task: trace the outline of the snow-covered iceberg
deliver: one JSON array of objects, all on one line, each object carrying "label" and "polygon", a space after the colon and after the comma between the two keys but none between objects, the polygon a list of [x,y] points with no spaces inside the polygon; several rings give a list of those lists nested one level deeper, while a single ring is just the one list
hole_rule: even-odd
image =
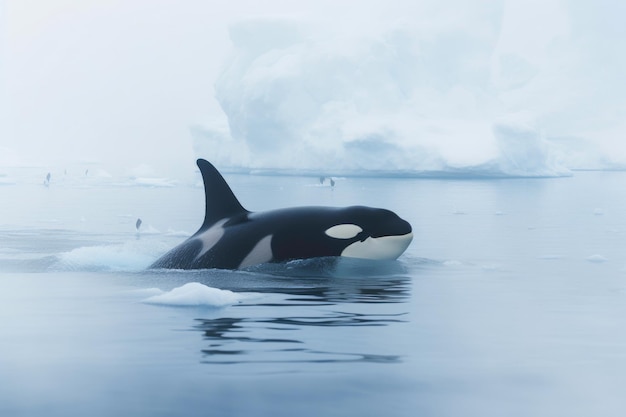
[{"label": "snow-covered iceberg", "polygon": [[[493,107],[497,97],[486,94],[486,88],[476,88],[476,76],[455,70],[444,76],[431,66],[444,66],[441,57],[424,57],[414,33],[397,28],[354,38],[330,39],[306,30],[307,25],[291,19],[256,19],[240,22],[230,28],[235,53],[216,83],[216,95],[228,119],[228,127],[194,127],[192,131],[197,152],[226,167],[289,172],[331,172],[335,174],[388,173],[414,175],[469,173],[484,176],[550,176],[567,174],[568,170],[559,164],[539,129],[526,122],[522,125]],[[446,48],[476,47],[483,42],[458,33]],[[454,67],[467,67],[467,62],[449,62]],[[489,61],[478,63],[488,75]],[[464,60],[451,52],[450,59]]]}]

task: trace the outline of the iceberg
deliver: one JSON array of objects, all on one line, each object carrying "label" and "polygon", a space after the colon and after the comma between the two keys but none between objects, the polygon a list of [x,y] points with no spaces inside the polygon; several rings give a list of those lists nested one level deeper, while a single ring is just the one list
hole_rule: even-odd
[{"label": "iceberg", "polygon": [[[196,152],[215,161],[218,165],[238,169],[341,175],[352,174],[438,175],[519,176],[546,176],[567,175],[570,171],[561,166],[538,129],[501,121],[492,105],[495,99],[468,82],[455,83],[443,76],[433,77],[431,66],[441,64],[426,61],[419,53],[420,46],[410,31],[396,28],[356,39],[330,40],[305,31],[306,25],[287,19],[252,19],[233,25],[230,33],[235,52],[216,83],[216,96],[228,120],[228,126],[209,128],[194,126],[192,130]],[[479,40],[463,40],[459,34],[448,47],[476,46]],[[488,71],[490,62],[484,61],[483,70]],[[460,74],[454,70],[451,78]]]},{"label": "iceberg", "polygon": [[[598,117],[584,100],[592,89],[582,85],[579,98],[573,94],[585,73],[562,72],[588,51],[574,49],[576,37],[572,36],[567,12],[556,2],[548,2],[546,26],[526,35],[534,43],[531,48],[519,39],[532,21],[531,13],[507,2],[499,15],[475,23],[485,29],[473,32],[450,24],[434,28],[416,27],[415,22],[384,24],[353,32],[325,30],[322,24],[294,18],[258,17],[231,24],[232,54],[215,84],[216,95],[227,123],[191,127],[195,154],[210,159],[224,169],[260,172],[341,175],[477,176],[486,177],[538,177],[571,175],[571,169],[625,166],[604,157],[607,149],[595,144],[599,132],[590,128]],[[577,128],[588,140],[567,140]],[[620,137],[620,129],[610,137]]]}]

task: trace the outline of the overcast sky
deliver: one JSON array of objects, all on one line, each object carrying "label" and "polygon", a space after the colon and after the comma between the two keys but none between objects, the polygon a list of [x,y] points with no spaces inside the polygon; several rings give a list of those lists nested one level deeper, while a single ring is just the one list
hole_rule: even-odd
[{"label": "overcast sky", "polygon": [[158,160],[164,158],[191,158],[188,129],[189,124],[200,122],[217,113],[217,104],[213,98],[213,82],[228,49],[227,19],[232,19],[232,11],[208,7],[204,1],[27,0],[8,0],[5,5],[5,71],[7,95],[8,132],[2,141],[4,146],[14,150],[24,163],[46,164],[46,158],[74,161],[109,161],[114,158],[126,163]]}]

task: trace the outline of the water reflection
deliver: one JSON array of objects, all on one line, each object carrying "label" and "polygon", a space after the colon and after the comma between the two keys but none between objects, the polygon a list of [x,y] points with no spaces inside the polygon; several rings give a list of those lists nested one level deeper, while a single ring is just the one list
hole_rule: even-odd
[{"label": "water reflection", "polygon": [[[348,303],[364,304],[383,303],[404,303],[410,298],[411,277],[403,263],[397,262],[378,262],[358,260],[343,260],[339,261],[335,258],[319,258],[305,261],[297,261],[279,264],[267,264],[241,271],[223,270],[201,270],[189,271],[153,270],[140,274],[136,278],[140,286],[143,279],[146,285],[156,286],[166,291],[190,282],[198,282],[211,287],[239,292],[286,294],[290,296],[287,300],[281,300],[281,303],[309,305],[312,303],[325,304]],[[273,306],[270,301],[266,306]]]},{"label": "water reflection", "polygon": [[[229,316],[197,319],[193,329],[201,332],[207,345],[202,351],[202,362],[209,364],[300,364],[294,367],[280,368],[289,372],[298,372],[304,364],[377,363],[399,363],[407,352],[399,351],[387,335],[403,332],[403,324],[408,322],[407,303],[410,298],[411,276],[407,271],[407,265],[400,262],[379,262],[326,258],[262,265],[242,271],[225,271],[221,270],[170,272],[161,276],[177,287],[183,282],[196,281],[208,286],[240,292],[248,292],[266,294],[223,311]],[[158,273],[150,275],[152,280],[159,277]],[[394,330],[384,330],[392,325]]]},{"label": "water reflection", "polygon": [[[382,326],[406,322],[405,314],[381,314],[375,315],[341,312],[329,312],[320,316],[313,316],[241,318],[226,317],[214,319],[199,319],[195,328],[203,332],[204,339],[209,342],[209,346],[202,350],[204,357],[202,363],[219,364],[262,363],[356,363],[360,362],[377,363],[397,363],[401,361],[401,355],[344,351],[345,346],[336,342],[337,337],[345,334],[346,328]],[[327,336],[333,336],[320,341],[319,337],[311,336],[321,334],[317,331],[307,332],[307,327],[323,328],[335,328],[339,331],[321,332]],[[320,349],[319,345],[334,345],[334,349]],[[350,341],[349,345],[352,349],[354,345],[349,337],[345,341]],[[331,344],[329,340],[336,340]]]},{"label": "water reflection", "polygon": [[[363,304],[384,303],[401,303],[407,301],[410,295],[409,290],[410,279],[406,277],[396,277],[398,278],[380,279],[374,281],[360,278],[344,279],[340,281],[322,278],[292,281],[288,285],[278,286],[267,286],[248,289],[245,291],[267,293],[281,293],[291,295],[285,301],[294,305],[298,303],[302,305],[320,304],[353,303]],[[266,306],[272,306],[274,303],[265,303]]]},{"label": "water reflection", "polygon": [[352,303],[362,304],[379,303],[403,303],[410,297],[410,278],[407,273],[405,265],[399,262],[378,262],[354,259],[336,258],[319,258],[307,260],[296,261],[284,264],[268,264],[259,266],[255,273],[264,275],[266,286],[260,292],[266,291],[289,294],[295,296],[287,300],[292,303],[327,303],[331,304]]}]

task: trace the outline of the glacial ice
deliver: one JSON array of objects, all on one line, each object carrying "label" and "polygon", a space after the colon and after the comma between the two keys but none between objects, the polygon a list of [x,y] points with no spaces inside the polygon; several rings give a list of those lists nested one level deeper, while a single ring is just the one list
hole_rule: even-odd
[{"label": "glacial ice", "polygon": [[433,33],[399,25],[372,29],[370,33],[338,37],[326,34],[312,23],[290,18],[255,18],[233,24],[229,30],[234,52],[215,85],[216,95],[227,119],[227,125],[195,126],[191,128],[196,153],[224,168],[281,172],[344,174],[383,174],[421,176],[537,177],[570,175],[570,168],[606,167],[609,162],[596,144],[583,138],[548,137],[546,116],[552,109],[528,104],[528,94],[534,102],[553,101],[536,90],[553,76],[554,66],[550,59],[550,43],[566,35],[566,29],[546,29],[548,37],[529,51],[508,39],[506,31],[483,34],[462,33],[452,27]]}]

